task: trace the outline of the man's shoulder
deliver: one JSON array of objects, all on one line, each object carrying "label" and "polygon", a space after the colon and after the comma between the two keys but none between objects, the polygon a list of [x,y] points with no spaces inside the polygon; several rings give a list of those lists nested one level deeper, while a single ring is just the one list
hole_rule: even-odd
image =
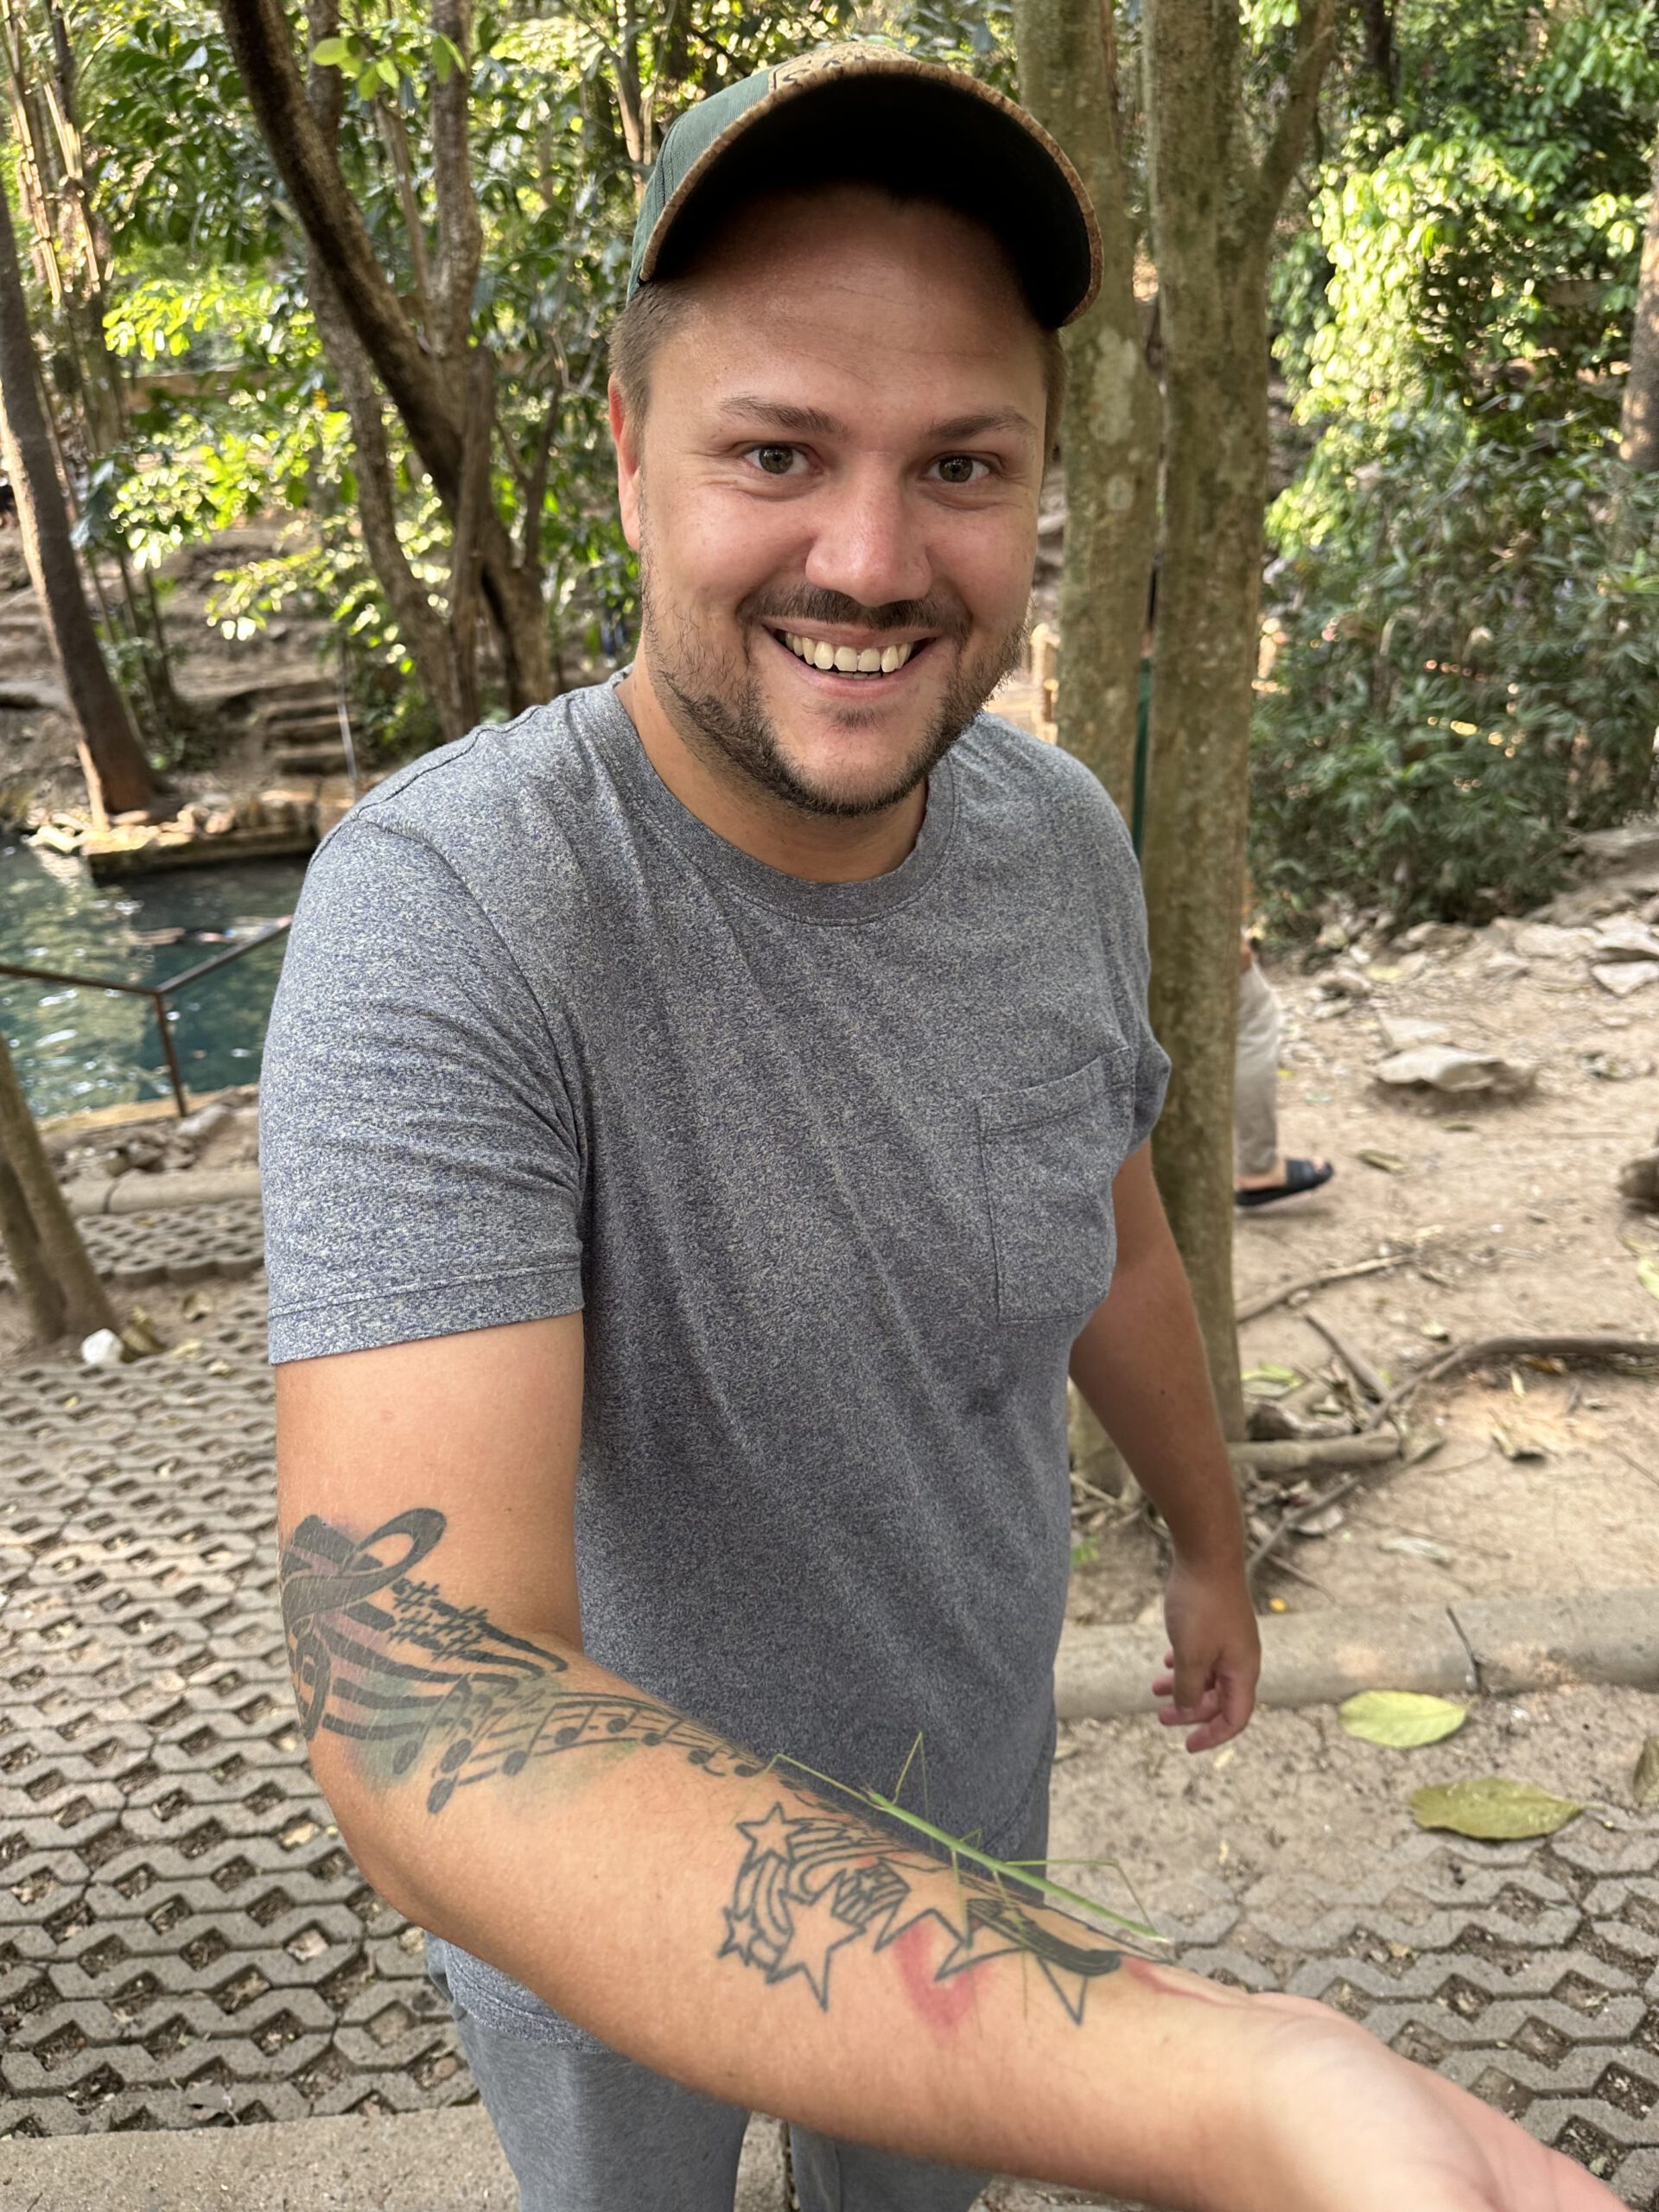
[{"label": "man's shoulder", "polygon": [[1135,864],[1129,838],[1117,806],[1096,773],[1078,758],[995,715],[982,712],[968,728],[956,749],[977,805],[1004,835],[1027,827],[1039,836],[1052,834],[1057,814],[1075,823],[1082,836],[1116,866]]},{"label": "man's shoulder", "polygon": [[448,855],[454,848],[469,849],[481,836],[499,846],[533,825],[543,830],[592,793],[597,766],[596,739],[607,714],[618,712],[606,686],[592,686],[563,695],[500,724],[485,725],[404,765],[365,795],[346,818],[347,824],[374,827],[426,841]]}]

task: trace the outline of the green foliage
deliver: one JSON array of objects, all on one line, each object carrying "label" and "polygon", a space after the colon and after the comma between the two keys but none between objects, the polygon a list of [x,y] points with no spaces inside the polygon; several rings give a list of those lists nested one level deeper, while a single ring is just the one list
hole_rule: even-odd
[{"label": "green foliage", "polygon": [[1545,897],[1559,880],[1573,831],[1612,823],[1652,801],[1659,686],[1654,486],[1632,480],[1612,455],[1659,102],[1659,0],[1402,0],[1395,15],[1399,103],[1351,54],[1306,225],[1275,271],[1280,355],[1298,421],[1316,437],[1309,460],[1270,516],[1269,624],[1281,640],[1257,718],[1252,839],[1256,878],[1283,925],[1312,918],[1338,894],[1396,918],[1478,918]]},{"label": "green foliage", "polygon": [[1607,452],[1522,450],[1489,436],[1451,403],[1390,417],[1381,431],[1329,429],[1306,473],[1275,510],[1278,652],[1258,711],[1252,788],[1255,879],[1281,923],[1295,926],[1338,893],[1399,922],[1429,916],[1476,920],[1542,899],[1558,884],[1573,832],[1609,824],[1653,802],[1659,701],[1659,484],[1633,477]]}]

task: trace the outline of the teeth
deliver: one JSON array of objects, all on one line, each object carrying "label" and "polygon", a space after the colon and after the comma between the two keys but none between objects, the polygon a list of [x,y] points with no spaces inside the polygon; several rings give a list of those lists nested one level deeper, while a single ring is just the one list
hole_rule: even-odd
[{"label": "teeth", "polygon": [[869,676],[893,673],[906,664],[914,649],[912,644],[892,645],[883,649],[837,646],[797,633],[782,633],[788,648],[806,663],[822,671]]}]

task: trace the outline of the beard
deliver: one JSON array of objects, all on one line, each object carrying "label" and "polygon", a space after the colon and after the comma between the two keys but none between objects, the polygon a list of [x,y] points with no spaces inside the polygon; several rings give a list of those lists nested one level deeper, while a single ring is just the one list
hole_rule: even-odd
[{"label": "beard", "polygon": [[[747,642],[735,654],[711,651],[694,620],[670,610],[655,590],[652,563],[641,549],[641,599],[652,644],[651,674],[682,740],[712,769],[735,777],[807,814],[848,818],[877,814],[905,799],[926,779],[1007,676],[1018,665],[1027,629],[1024,620],[972,655],[962,650],[972,626],[960,600],[940,595],[868,608],[840,594],[806,587],[790,594],[757,593],[741,603],[736,613],[747,632],[759,627],[811,631],[813,625],[860,626],[878,632],[925,628],[935,632],[934,643],[957,645],[953,674],[932,720],[881,786],[858,793],[834,791],[806,780],[785,758],[776,725],[768,715]],[[849,703],[832,715],[834,726],[849,733],[875,724],[876,712]]]}]

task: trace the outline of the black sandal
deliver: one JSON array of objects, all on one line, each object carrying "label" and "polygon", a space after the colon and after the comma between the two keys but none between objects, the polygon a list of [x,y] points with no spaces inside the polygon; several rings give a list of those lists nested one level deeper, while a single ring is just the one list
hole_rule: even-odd
[{"label": "black sandal", "polygon": [[1281,1185],[1248,1189],[1235,1189],[1235,1203],[1238,1208],[1255,1208],[1315,1190],[1329,1181],[1336,1171],[1329,1161],[1320,1166],[1307,1159],[1287,1158],[1285,1163],[1285,1179]]}]

